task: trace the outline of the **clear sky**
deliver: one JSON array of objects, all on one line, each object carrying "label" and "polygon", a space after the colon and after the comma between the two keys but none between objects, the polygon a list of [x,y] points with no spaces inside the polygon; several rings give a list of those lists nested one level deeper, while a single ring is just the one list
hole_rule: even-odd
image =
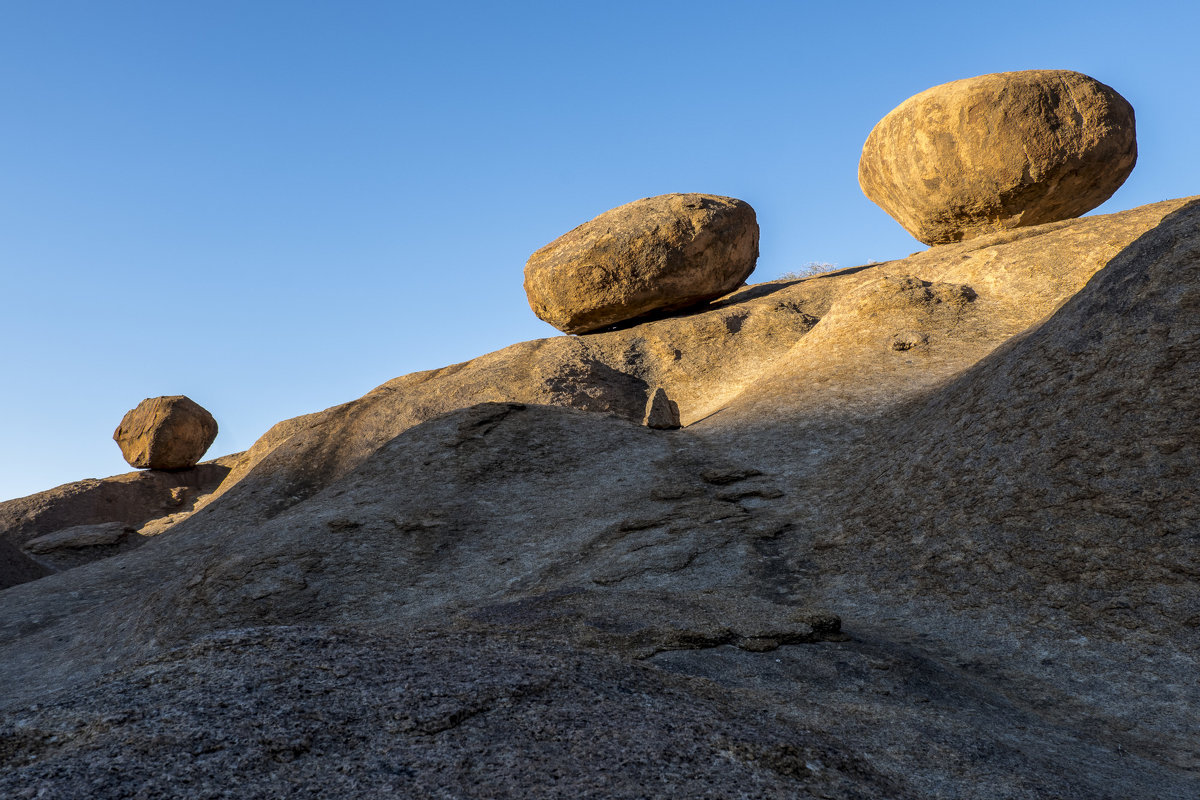
[{"label": "clear sky", "polygon": [[110,435],[124,413],[145,397],[184,393],[213,412],[222,430],[208,457],[245,449],[274,422],[352,399],[394,376],[463,360],[526,339],[559,334],[530,313],[522,288],[522,267],[531,251],[604,210],[641,197],[686,190],[736,196],[755,206],[761,227],[761,256],[752,283],[819,261],[845,266],[899,257],[923,247],[860,193],[855,175],[862,143],[876,121],[906,97],[938,83],[990,72],[1040,68],[1078,69],[1118,89],[1138,113],[1139,163],[1127,183],[1097,214],[1200,192],[1200,13],[1192,2],[818,3],[796,2],[369,2],[365,0],[0,1],[0,501],[75,480],[129,471]]}]

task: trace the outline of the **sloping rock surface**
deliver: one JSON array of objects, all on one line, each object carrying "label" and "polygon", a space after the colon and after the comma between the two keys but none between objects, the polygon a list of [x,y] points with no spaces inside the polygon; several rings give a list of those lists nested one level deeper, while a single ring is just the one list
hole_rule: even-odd
[{"label": "sloping rock surface", "polygon": [[[882,579],[893,612],[901,602],[913,613],[933,605],[960,613],[997,637],[995,646],[979,651],[986,668],[1021,666],[1053,685],[1084,674],[1094,683],[1081,693],[1096,709],[1098,723],[1123,732],[1145,753],[1157,752],[1174,764],[1200,770],[1200,752],[1193,745],[1200,699],[1179,673],[1158,668],[1165,662],[1194,665],[1200,653],[1200,427],[1200,211],[1194,205],[1138,239],[1047,322],[1006,345],[929,399],[889,414],[870,452],[844,458],[846,493],[829,504],[832,514],[818,545],[845,592],[853,581],[865,598],[878,597]],[[1058,654],[1055,643],[1064,639],[1088,644]],[[1019,647],[1000,642],[1022,631]],[[997,603],[1003,597],[1020,598],[1020,603]],[[912,565],[897,576],[897,563]]]},{"label": "sloping rock surface", "polygon": [[[586,337],[527,342],[464,364],[396,379],[355,402],[276,426],[192,515],[135,551],[11,588],[0,594],[1,793],[40,789],[66,797],[90,780],[112,794],[152,785],[160,796],[265,796],[335,787],[338,796],[594,796],[1195,798],[1200,787],[1197,585],[1195,517],[1200,201],[1172,201],[1119,214],[996,234],[894,262],[743,289],[704,311]],[[640,425],[650,386],[677,400],[686,428],[661,432]]]},{"label": "sloping rock surface", "polygon": [[[1125,247],[1185,202],[1177,199],[1116,214],[996,234],[919,253],[907,259],[844,270],[805,280],[776,282],[745,287],[713,303],[712,308],[646,322],[630,328],[577,337],[559,337],[520,343],[460,364],[395,378],[355,401],[278,424],[251,449],[211,499],[234,489],[257,495],[251,515],[260,515],[263,502],[274,514],[342,476],[393,437],[424,420],[480,402],[512,402],[563,406],[641,421],[651,387],[661,387],[678,406],[684,426],[711,417],[711,424],[738,425],[768,414],[782,423],[798,415],[814,420],[860,407],[873,412],[947,379],[1058,308]],[[919,280],[964,286],[977,295],[965,314],[953,304],[880,302],[850,298],[871,283],[914,276]],[[907,353],[892,348],[896,331],[930,333],[929,346]],[[251,473],[254,487],[241,483]],[[881,306],[894,306],[885,319]],[[775,449],[774,438],[760,444]]]},{"label": "sloping rock surface", "polygon": [[[368,797],[601,797],[908,798],[917,797],[820,733],[772,722],[728,700],[720,690],[607,656],[477,635],[367,634],[358,629],[262,628],[215,635],[114,676],[101,696],[84,690],[61,697],[48,713],[15,715],[0,727],[0,737],[11,746],[0,753],[4,785],[34,787],[54,797],[155,796],[289,798]],[[137,757],[146,751],[176,756],[157,763]],[[42,756],[32,762],[21,758],[35,742]]]}]

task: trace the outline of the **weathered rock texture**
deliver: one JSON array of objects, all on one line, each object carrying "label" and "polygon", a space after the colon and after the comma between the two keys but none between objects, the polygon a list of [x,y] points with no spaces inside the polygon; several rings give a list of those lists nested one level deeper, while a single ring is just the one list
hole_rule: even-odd
[{"label": "weathered rock texture", "polygon": [[133,467],[163,470],[187,469],[196,465],[212,443],[218,432],[217,423],[209,412],[186,396],[170,396],[145,399],[124,416],[113,437],[120,447],[124,458]]},{"label": "weathered rock texture", "polygon": [[85,525],[65,529],[27,541],[24,549],[29,553],[44,554],[66,549],[75,549],[116,544],[129,533],[137,533],[133,529],[120,523],[105,523],[97,525]]},{"label": "weathered rock texture", "polygon": [[587,333],[656,312],[680,309],[720,297],[741,285],[754,268],[758,254],[759,231],[754,211],[748,203],[736,199],[702,194],[670,194],[639,200],[611,210],[570,231],[534,253],[526,263],[524,287],[531,307],[537,316],[566,333]]},{"label": "weathered rock texture", "polygon": [[106,523],[71,527],[29,540],[23,548],[34,560],[54,571],[67,569],[134,549],[146,540],[131,527],[119,522]]},{"label": "weathered rock texture", "polygon": [[[192,515],[134,551],[9,588],[0,597],[0,794],[208,796],[490,796],[946,798],[1194,798],[1199,795],[1200,543],[1195,509],[1200,506],[1200,199],[979,237],[898,261],[743,289],[705,310],[586,337],[523,343],[460,365],[396,379],[356,401],[275,426]],[[651,386],[676,399],[687,427],[668,436],[640,424]]]},{"label": "weathered rock texture", "polygon": [[[209,637],[117,676],[102,695],[78,690],[58,701],[49,715],[20,711],[0,727],[0,735],[20,749],[0,754],[7,784],[38,788],[45,797],[245,797],[249,798],[442,797],[715,797],[792,798],[801,797],[905,798],[911,795],[822,733],[770,722],[770,714],[732,704],[717,687],[699,688],[687,679],[604,655],[478,635],[365,633],[360,629],[275,628],[233,632]],[[29,738],[28,725],[44,743],[41,759],[20,761]],[[177,756],[159,764],[130,754],[161,753],[173,747]],[[479,753],[468,767],[462,754]],[[464,786],[464,769],[475,787]]]},{"label": "weathered rock texture", "polygon": [[1120,187],[1135,165],[1137,154],[1133,108],[1115,90],[1081,73],[1057,70],[1036,70],[979,76],[933,87],[908,99],[878,122],[865,143],[859,167],[859,181],[864,193],[921,242],[935,244],[958,241],[1006,229],[1030,226],[1077,217],[1103,203]]}]

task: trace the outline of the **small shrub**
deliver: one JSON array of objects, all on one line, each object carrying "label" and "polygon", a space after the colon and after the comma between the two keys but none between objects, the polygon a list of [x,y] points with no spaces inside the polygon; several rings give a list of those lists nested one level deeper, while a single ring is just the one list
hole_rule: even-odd
[{"label": "small shrub", "polygon": [[812,261],[797,270],[784,273],[779,276],[778,280],[797,280],[811,277],[838,269],[838,265],[833,263]]}]

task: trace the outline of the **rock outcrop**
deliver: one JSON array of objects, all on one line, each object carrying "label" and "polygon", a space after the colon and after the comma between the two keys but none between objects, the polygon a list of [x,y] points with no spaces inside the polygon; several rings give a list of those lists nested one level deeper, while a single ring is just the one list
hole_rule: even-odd
[{"label": "rock outcrop", "polygon": [[[196,794],[345,797],[470,795],[484,781],[494,796],[551,797],[571,790],[613,798],[693,795],[861,798],[1194,798],[1200,793],[1197,552],[1200,419],[1200,199],[977,237],[892,262],[744,288],[703,310],[616,330],[519,344],[466,363],[396,379],[353,402],[275,426],[194,513],[134,551],[7,589],[0,598],[0,794]],[[659,388],[678,403],[688,427],[666,436],[641,424],[647,401]]]},{"label": "rock outcrop", "polygon": [[218,431],[217,423],[209,412],[189,398],[181,395],[145,399],[125,415],[113,435],[126,461],[133,467],[161,470],[187,469],[196,465],[215,439]]},{"label": "rock outcrop", "polygon": [[55,571],[67,569],[134,549],[142,544],[146,539],[129,526],[118,522],[85,525],[64,529],[29,540],[23,548],[37,562]]},{"label": "rock outcrop", "polygon": [[601,214],[536,251],[526,263],[524,286],[531,308],[538,317],[566,333],[587,333],[650,314],[689,307],[721,296],[740,286],[754,269],[758,254],[759,231],[754,211],[745,201],[705,194],[670,194],[635,201]]},{"label": "rock outcrop", "polygon": [[[29,562],[29,556],[21,551],[33,540],[81,527],[116,525],[119,529],[131,528],[146,536],[152,536],[183,520],[210,497],[227,478],[238,475],[233,470],[248,461],[247,455],[239,453],[206,462],[186,470],[133,472],[108,478],[83,480],[25,497],[0,503],[0,540],[22,555],[13,564]],[[47,559],[39,557],[35,569],[11,570],[11,577],[0,579],[1,585],[11,585],[40,577],[48,573],[124,551],[127,547],[102,547],[79,548],[67,558],[56,558],[51,568]]]},{"label": "rock outcrop", "polygon": [[[255,495],[253,507],[266,500],[277,511],[306,498],[345,475],[391,439],[419,423],[482,401],[546,404],[603,413],[641,423],[651,387],[661,387],[679,407],[684,426],[709,417],[712,424],[740,427],[757,418],[824,418],[831,410],[874,409],[902,400],[966,368],[1005,341],[1052,313],[1117,253],[1188,201],[1175,199],[1117,214],[1000,233],[938,248],[898,261],[844,270],[805,280],[787,280],[747,287],[700,310],[584,337],[559,337],[520,343],[463,363],[395,378],[355,401],[277,424],[243,456],[218,460],[233,470],[196,504],[198,508],[235,490]],[[85,481],[11,503],[33,502],[47,514],[60,507],[55,493],[90,487]],[[926,335],[926,345],[906,352],[892,348],[898,332]],[[902,291],[905,275],[940,285],[938,292]],[[62,515],[58,527],[117,519]],[[787,445],[769,439],[758,444],[768,450]],[[223,503],[227,513],[240,504],[232,497]],[[44,534],[56,529],[41,523],[35,529]],[[133,481],[137,473],[106,481]],[[965,298],[968,288],[980,302]],[[0,504],[0,531],[6,509]]]},{"label": "rock outcrop", "polygon": [[1135,165],[1137,154],[1134,113],[1129,103],[1111,88],[1080,73],[1058,70],[1035,70],[978,76],[937,86],[909,98],[883,118],[869,134],[859,164],[859,181],[863,192],[919,240],[929,245],[960,241],[1006,229],[1032,226],[1076,217],[1103,203],[1120,187]]}]

